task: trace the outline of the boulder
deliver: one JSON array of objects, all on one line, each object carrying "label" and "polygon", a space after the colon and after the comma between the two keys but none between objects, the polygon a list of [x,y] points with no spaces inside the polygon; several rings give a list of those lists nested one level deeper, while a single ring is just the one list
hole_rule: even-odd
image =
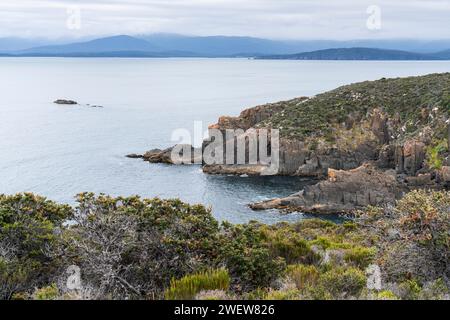
[{"label": "boulder", "polygon": [[[175,145],[175,146],[163,150],[159,149],[153,149],[145,153],[142,157],[144,160],[153,163],[178,164],[201,164],[201,149],[192,147],[191,145]],[[187,150],[190,150],[190,155],[186,154],[182,154]]]},{"label": "boulder", "polygon": [[432,187],[434,186],[434,182],[432,179],[432,175],[429,173],[425,173],[423,174],[419,174],[416,176],[408,176],[405,178],[405,182],[407,183],[409,187],[425,187],[427,186]]},{"label": "boulder", "polygon": [[443,186],[447,188],[449,188],[450,186],[450,166],[443,166],[439,172],[438,171],[438,175]]},{"label": "boulder", "polygon": [[424,143],[415,140],[411,140],[406,142],[403,148],[404,165],[404,169],[406,173],[410,175],[414,175],[423,167],[426,153],[426,147]]},{"label": "boulder", "polygon": [[381,109],[376,108],[375,110],[374,108],[371,118],[371,129],[374,134],[378,139],[381,144],[385,144],[389,142],[388,118],[389,117],[380,110]]},{"label": "boulder", "polygon": [[448,182],[450,182],[450,166],[445,166],[441,168],[441,172],[443,180],[443,181]]},{"label": "boulder", "polygon": [[76,101],[63,99],[59,99],[54,101],[55,104],[66,105],[77,105],[78,103]]},{"label": "boulder", "polygon": [[376,163],[379,168],[395,168],[396,159],[395,158],[395,146],[391,145],[386,145],[381,148],[381,149],[379,153],[378,159]]},{"label": "boulder", "polygon": [[408,140],[402,145],[397,145],[395,148],[395,155],[394,155],[396,170],[398,174],[404,173],[412,176],[416,175],[417,172],[424,167],[424,163],[426,155],[426,146],[423,142],[416,140]]},{"label": "boulder", "polygon": [[125,156],[128,158],[135,159],[143,158],[143,155],[135,154],[129,154]]}]

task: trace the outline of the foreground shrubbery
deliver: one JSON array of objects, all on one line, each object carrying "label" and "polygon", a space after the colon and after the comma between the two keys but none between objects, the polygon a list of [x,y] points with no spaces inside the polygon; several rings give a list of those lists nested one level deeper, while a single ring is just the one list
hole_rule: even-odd
[{"label": "foreground shrubbery", "polygon": [[201,293],[202,291],[217,290],[227,291],[229,289],[230,281],[230,277],[226,269],[219,269],[217,270],[209,270],[205,272],[188,275],[180,279],[181,280],[172,279],[169,289],[166,290],[165,297],[168,300],[191,300],[195,298],[197,294]]},{"label": "foreground shrubbery", "polygon": [[[392,209],[371,208],[360,213],[351,221],[341,224],[315,219],[302,221],[295,224],[282,223],[274,226],[263,225],[255,222],[243,225],[218,224],[209,211],[200,205],[191,206],[178,200],[142,199],[137,197],[119,198],[79,194],[76,208],[58,204],[31,194],[0,196],[0,299],[268,299],[448,299],[449,273],[449,231],[450,193],[416,191],[407,195]],[[381,279],[376,287],[368,286],[368,265],[379,269]],[[68,266],[75,270],[80,269],[81,285],[77,287],[68,286]]]},{"label": "foreground shrubbery", "polygon": [[41,197],[30,194],[22,194],[24,195],[6,196],[0,195],[0,299],[11,299],[15,295],[30,291],[34,288],[47,285],[52,279],[54,274],[59,272],[59,268],[62,264],[60,257],[54,255],[61,239],[62,227],[63,222],[72,217],[72,209],[68,206],[56,204]]}]

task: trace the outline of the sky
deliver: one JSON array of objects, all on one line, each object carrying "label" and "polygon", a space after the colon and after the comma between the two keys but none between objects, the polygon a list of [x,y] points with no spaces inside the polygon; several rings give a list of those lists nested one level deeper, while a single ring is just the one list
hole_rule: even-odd
[{"label": "sky", "polygon": [[331,39],[338,40],[361,39],[450,39],[450,0],[255,0],[80,0],[76,1],[62,0],[0,0],[0,37],[47,38],[53,39],[95,37],[124,34],[132,35],[158,33],[173,33],[195,35],[238,35],[277,39]]}]

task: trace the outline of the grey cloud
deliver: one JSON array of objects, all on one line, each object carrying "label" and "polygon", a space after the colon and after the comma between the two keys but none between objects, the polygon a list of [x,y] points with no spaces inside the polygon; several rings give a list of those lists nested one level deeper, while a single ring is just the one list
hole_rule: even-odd
[{"label": "grey cloud", "polygon": [[[98,0],[94,1],[80,0],[76,1],[62,0],[1,0],[0,5],[0,36],[76,37],[165,32],[205,35],[217,34],[230,35],[245,35],[274,38],[333,39],[375,38],[450,38],[450,0],[339,0],[149,0]],[[382,11],[382,29],[375,31],[366,28],[367,7],[373,4],[378,5]],[[81,9],[82,27],[79,31],[66,29],[67,8],[76,5]]]}]

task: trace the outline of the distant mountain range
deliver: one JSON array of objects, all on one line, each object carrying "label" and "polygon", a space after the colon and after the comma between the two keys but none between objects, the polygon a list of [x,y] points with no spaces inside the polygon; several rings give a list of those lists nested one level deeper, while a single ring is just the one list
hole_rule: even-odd
[{"label": "distant mountain range", "polygon": [[0,52],[7,52],[27,49],[33,47],[49,44],[56,44],[52,41],[41,39],[28,39],[9,37],[5,37],[7,38],[0,38]]},{"label": "distant mountain range", "polygon": [[256,57],[259,59],[270,59],[293,60],[450,60],[450,50],[434,53],[427,54],[423,53],[415,53],[406,51],[368,48],[340,48],[336,49],[329,49],[285,55],[273,55]]},{"label": "distant mountain range", "polygon": [[172,34],[155,34],[131,37],[133,36],[122,35],[62,44],[58,43],[45,44],[42,40],[29,40],[9,38],[0,38],[0,56],[49,57],[249,57],[263,59],[294,59],[298,60],[311,59],[352,60],[427,60],[450,59],[450,40],[432,41],[395,40],[367,40],[345,41],[312,40],[304,41],[283,41],[246,37],[211,36],[207,37],[187,36]]},{"label": "distant mountain range", "polygon": [[149,52],[159,51],[158,47],[144,40],[128,36],[113,36],[115,37],[102,38],[89,41],[62,45],[42,46],[20,51],[21,54],[58,54],[62,55],[69,54],[92,54],[106,52],[138,51]]}]

